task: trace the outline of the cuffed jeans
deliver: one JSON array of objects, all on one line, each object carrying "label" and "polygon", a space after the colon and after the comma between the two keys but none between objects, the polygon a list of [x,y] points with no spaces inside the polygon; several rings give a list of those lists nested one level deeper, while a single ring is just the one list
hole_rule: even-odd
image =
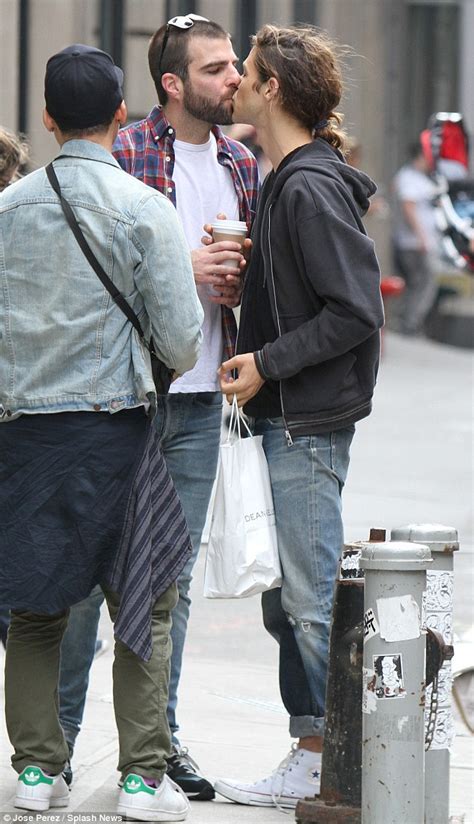
[{"label": "cuffed jeans", "polygon": [[[67,625],[68,611],[53,615],[39,615],[28,612],[12,611],[8,639],[5,668],[5,705],[8,734],[15,751],[11,763],[18,773],[31,763],[55,775],[61,772],[69,756],[68,746],[59,721],[58,708],[58,687],[61,641]],[[170,750],[170,734],[166,712],[169,676],[171,611],[177,602],[177,589],[174,583],[156,602],[152,611],[152,628],[153,650],[151,659],[146,663],[120,641],[116,639],[113,669],[113,692],[115,716],[119,735],[119,758],[118,769],[124,778],[130,771],[146,777],[161,779]],[[119,606],[119,597],[113,593],[104,589],[111,618],[114,622]]]},{"label": "cuffed jeans", "polygon": [[335,581],[343,542],[341,496],[349,465],[349,451],[354,432],[353,426],[326,434],[294,437],[294,444],[289,447],[286,441],[282,418],[270,419],[257,419],[253,422],[254,434],[263,436],[263,447],[268,461],[275,511],[280,559],[282,567],[282,587],[262,594],[263,624],[280,645],[279,668],[280,689],[283,702],[290,716],[290,733],[291,737],[319,736],[323,735],[329,635]]},{"label": "cuffed jeans", "polygon": [[193,552],[178,579],[179,601],[172,614],[172,652],[168,710],[168,717],[173,743],[178,744],[177,732],[179,728],[176,716],[179,680],[181,675],[182,661],[191,601],[189,594],[193,569],[198,555],[208,507],[216,472],[220,438],[222,410],[222,394],[218,392],[202,393],[172,393],[159,399],[158,411],[155,420],[165,460],[179,497],[185,514],[193,546]]}]

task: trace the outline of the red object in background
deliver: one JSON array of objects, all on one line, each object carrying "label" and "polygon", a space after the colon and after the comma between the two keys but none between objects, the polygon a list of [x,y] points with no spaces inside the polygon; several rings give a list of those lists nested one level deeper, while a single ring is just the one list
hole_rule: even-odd
[{"label": "red object in background", "polygon": [[[386,299],[389,298],[399,297],[405,289],[405,281],[401,277],[394,275],[388,275],[381,278],[381,290],[382,298],[385,304]],[[384,345],[384,330],[382,327],[381,344],[381,352],[383,355]]]},{"label": "red object in background", "polygon": [[420,139],[422,150],[431,171],[436,171],[438,159],[447,159],[459,162],[467,169],[469,164],[468,157],[469,146],[467,134],[461,116],[457,114],[440,116],[435,114],[430,119],[427,129],[421,132]]},{"label": "red object in background", "polygon": [[388,297],[393,297],[401,295],[405,287],[405,283],[402,277],[394,275],[389,275],[381,278],[381,292],[383,298]]}]

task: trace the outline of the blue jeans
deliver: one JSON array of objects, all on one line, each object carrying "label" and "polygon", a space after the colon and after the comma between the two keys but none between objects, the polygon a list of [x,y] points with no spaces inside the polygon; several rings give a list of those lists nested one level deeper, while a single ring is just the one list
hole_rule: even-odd
[{"label": "blue jeans", "polygon": [[262,594],[263,624],[280,645],[279,675],[282,700],[290,716],[290,736],[301,737],[323,734],[329,634],[335,581],[343,542],[341,496],[349,465],[349,451],[354,432],[354,426],[326,434],[294,437],[294,445],[288,448],[281,418],[254,420],[254,434],[263,436],[263,446],[268,462],[274,502],[282,573],[282,587]]},{"label": "blue jeans", "polygon": [[6,646],[7,637],[8,629],[10,621],[10,612],[9,608],[1,606],[0,609],[0,640],[4,647]]},{"label": "blue jeans", "polygon": [[67,742],[72,750],[81,727],[89,678],[89,671],[94,657],[100,611],[104,597],[102,589],[98,586],[93,589],[89,597],[71,607],[67,627],[62,639],[61,646],[59,686],[59,719]]},{"label": "blue jeans", "polygon": [[218,392],[202,393],[174,393],[159,398],[158,412],[155,420],[165,460],[184,510],[193,545],[193,553],[178,579],[179,601],[172,613],[172,651],[168,709],[168,717],[173,743],[179,744],[176,734],[179,728],[176,718],[177,694],[181,672],[183,652],[191,603],[189,592],[193,569],[198,555],[208,507],[216,472],[220,438],[222,407],[222,394]]},{"label": "blue jeans", "polygon": [[[178,579],[179,601],[172,613],[172,627],[171,636],[173,645],[169,692],[168,719],[174,743],[179,743],[176,734],[178,727],[176,719],[177,693],[181,672],[182,659],[191,602],[189,594],[193,568],[197,558],[216,471],[221,429],[222,397],[221,392],[171,394],[159,398],[155,422],[166,462],[182,504],[193,544],[193,553]],[[61,648],[60,693],[60,721],[69,744],[73,745],[81,725],[89,677],[89,671],[94,655],[100,609],[104,597],[98,587],[89,597],[71,609],[68,625]]]}]

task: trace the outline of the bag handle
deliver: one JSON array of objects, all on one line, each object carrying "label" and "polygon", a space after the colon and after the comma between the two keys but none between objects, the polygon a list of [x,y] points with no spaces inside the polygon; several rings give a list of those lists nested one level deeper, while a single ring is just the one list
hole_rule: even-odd
[{"label": "bag handle", "polygon": [[239,441],[241,439],[241,423],[245,428],[249,436],[254,437],[242,413],[238,406],[237,397],[234,393],[231,408],[231,415],[229,423],[228,435],[226,442],[228,445],[230,442],[231,436],[237,433]]},{"label": "bag handle", "polygon": [[52,163],[45,167],[45,170],[49,181],[53,189],[59,198],[61,206],[67,221],[84,255],[100,280],[115,302],[139,334],[140,338],[146,347],[150,352],[154,351],[150,344],[145,338],[141,324],[136,314],[124,297],[106,273],[94,254],[82,232],[72,209],[69,203],[62,193],[59,182]]}]

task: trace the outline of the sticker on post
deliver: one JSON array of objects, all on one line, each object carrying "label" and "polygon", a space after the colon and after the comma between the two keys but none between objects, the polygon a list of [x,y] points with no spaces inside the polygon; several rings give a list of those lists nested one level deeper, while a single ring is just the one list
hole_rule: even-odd
[{"label": "sticker on post", "polygon": [[445,570],[429,570],[427,573],[427,583],[426,606],[427,612],[434,611],[447,611],[452,612],[453,606],[453,596],[454,576],[452,572]]},{"label": "sticker on post", "polygon": [[439,612],[441,613],[429,613],[426,622],[426,627],[432,630],[438,631],[443,637],[445,643],[452,643],[453,638],[452,615],[449,613]]},{"label": "sticker on post", "polygon": [[377,599],[376,603],[381,637],[388,642],[396,642],[415,639],[419,637],[421,633],[420,608],[411,594],[399,597],[394,597]]},{"label": "sticker on post", "polygon": [[403,675],[402,658],[402,654],[394,654],[392,655],[385,655],[373,656],[373,666],[375,673],[375,695],[377,699],[389,699],[404,698],[406,694]]},{"label": "sticker on post", "polygon": [[345,549],[341,560],[340,569],[340,579],[343,580],[364,578],[364,572],[360,567],[361,550],[351,549]]},{"label": "sticker on post", "polygon": [[454,721],[450,706],[443,708],[438,708],[437,713],[436,724],[434,732],[433,740],[430,747],[431,750],[439,750],[448,749],[451,747],[455,734]]},{"label": "sticker on post", "polygon": [[363,637],[364,643],[379,633],[379,626],[376,619],[375,614],[372,608],[369,608],[364,614],[364,630]]},{"label": "sticker on post", "polygon": [[363,667],[362,670],[362,680],[363,684],[362,695],[362,712],[368,714],[369,714],[377,710],[377,701],[375,693],[376,674],[374,670],[369,668]]},{"label": "sticker on post", "polygon": [[421,608],[421,631],[425,633],[427,626],[427,590],[422,591]]}]

